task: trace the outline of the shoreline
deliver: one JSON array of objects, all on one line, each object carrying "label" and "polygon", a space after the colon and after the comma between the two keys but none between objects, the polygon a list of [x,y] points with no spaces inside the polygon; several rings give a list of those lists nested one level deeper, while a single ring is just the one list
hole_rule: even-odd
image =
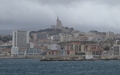
[{"label": "shoreline", "polygon": [[120,60],[120,58],[115,58],[117,57],[111,58],[102,58],[104,57],[95,58],[87,59],[83,57],[79,57],[78,55],[78,57],[74,56],[57,56],[59,57],[55,56],[18,56],[14,57],[10,56],[3,56],[1,57],[0,58],[1,59],[39,59],[41,61],[89,61],[102,60]]},{"label": "shoreline", "polygon": [[93,61],[104,60],[102,61],[106,60],[104,61],[116,60],[120,60],[120,59],[96,59],[98,60],[90,59],[86,59],[82,60],[39,60],[42,61]]},{"label": "shoreline", "polygon": [[37,59],[41,62],[46,61],[97,61],[101,60],[105,61],[116,60],[120,60],[120,59],[76,59],[78,60],[74,59],[46,59],[36,58],[32,57],[34,58],[29,57],[31,58],[26,57],[28,58],[22,57],[23,58],[17,57],[0,57],[0,59]]}]

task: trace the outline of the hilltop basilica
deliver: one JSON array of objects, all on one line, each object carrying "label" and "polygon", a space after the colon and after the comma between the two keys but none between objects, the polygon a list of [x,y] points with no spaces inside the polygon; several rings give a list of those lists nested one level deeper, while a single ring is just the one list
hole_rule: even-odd
[{"label": "hilltop basilica", "polygon": [[50,27],[53,29],[60,29],[64,28],[62,25],[61,19],[60,21],[58,16],[57,18],[56,23],[57,24]]}]

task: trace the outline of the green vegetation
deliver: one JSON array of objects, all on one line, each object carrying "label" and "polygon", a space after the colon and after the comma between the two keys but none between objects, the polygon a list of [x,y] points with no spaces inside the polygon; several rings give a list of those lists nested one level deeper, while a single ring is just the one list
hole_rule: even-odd
[{"label": "green vegetation", "polygon": [[7,36],[3,37],[0,36],[0,41],[5,42],[7,42],[13,39],[12,38],[11,36]]},{"label": "green vegetation", "polygon": [[104,32],[100,32],[96,30],[90,30],[89,32],[95,33],[98,34],[102,34],[106,35],[106,33]]},{"label": "green vegetation", "polygon": [[45,32],[49,34],[47,35],[51,35],[49,36],[54,35],[59,35],[57,34],[62,33],[62,30],[58,29],[43,29],[45,30],[34,31],[30,32],[30,34],[35,33],[40,33]]},{"label": "green vegetation", "polygon": [[104,49],[104,50],[109,51],[110,49],[110,47],[109,46],[105,46]]}]

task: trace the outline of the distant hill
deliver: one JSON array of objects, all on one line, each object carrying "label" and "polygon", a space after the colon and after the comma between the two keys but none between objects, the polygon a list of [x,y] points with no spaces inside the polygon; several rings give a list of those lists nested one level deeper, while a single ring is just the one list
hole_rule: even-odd
[{"label": "distant hill", "polygon": [[63,31],[59,29],[46,29],[42,30],[36,31],[31,31],[30,34],[35,33],[39,33],[46,32],[49,33],[47,34],[51,36],[52,35],[56,35],[60,33],[63,33]]},{"label": "distant hill", "polygon": [[76,33],[77,32],[81,32],[73,29],[73,28],[64,27],[61,29],[54,29],[50,28],[36,31],[31,31],[30,33],[30,37],[32,33],[40,33],[45,32],[50,36],[54,35],[58,35],[59,33],[72,34]]},{"label": "distant hill", "polygon": [[95,33],[98,34],[105,34],[103,35],[107,34],[104,32],[100,32],[96,30],[90,30],[89,32]]}]

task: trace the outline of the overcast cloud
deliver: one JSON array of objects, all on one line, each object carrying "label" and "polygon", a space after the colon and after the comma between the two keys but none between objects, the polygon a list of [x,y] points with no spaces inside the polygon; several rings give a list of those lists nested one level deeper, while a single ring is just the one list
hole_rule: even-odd
[{"label": "overcast cloud", "polygon": [[109,31],[120,32],[120,0],[0,0],[0,30],[4,30],[19,29],[40,30],[38,29],[50,28],[52,24],[53,25],[56,24],[56,18],[58,14],[61,20],[64,26],[72,27],[75,29],[82,31],[96,30],[101,31]]}]

